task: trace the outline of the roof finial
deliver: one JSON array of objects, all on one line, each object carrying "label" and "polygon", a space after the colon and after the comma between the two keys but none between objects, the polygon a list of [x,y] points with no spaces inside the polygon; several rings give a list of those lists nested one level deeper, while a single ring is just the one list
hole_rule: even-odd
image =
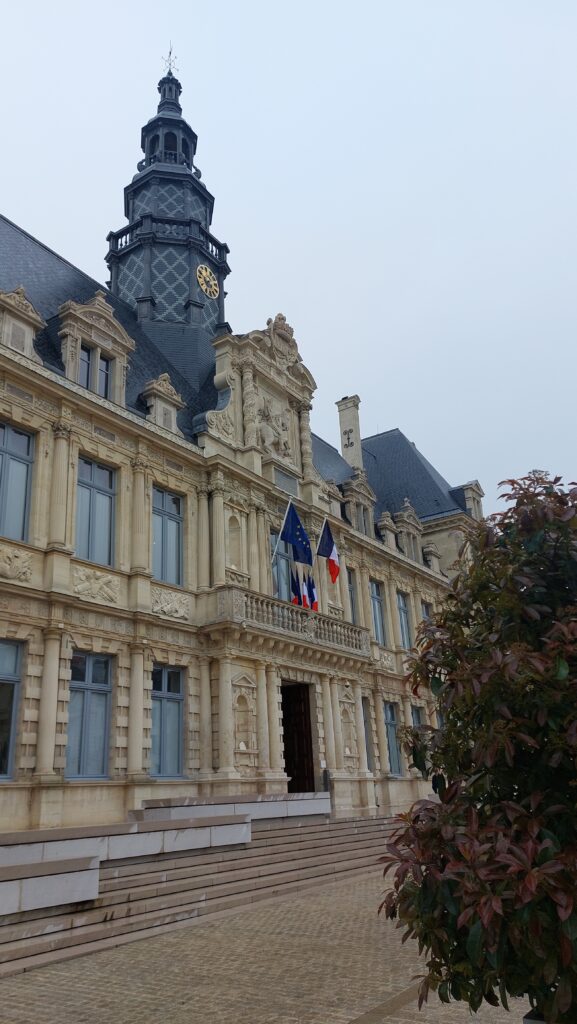
[{"label": "roof finial", "polygon": [[176,56],[173,52],[172,42],[170,40],[169,47],[168,58],[163,58],[163,62],[165,65],[165,69],[168,74],[172,74],[173,70],[178,73],[178,69],[176,65]]}]

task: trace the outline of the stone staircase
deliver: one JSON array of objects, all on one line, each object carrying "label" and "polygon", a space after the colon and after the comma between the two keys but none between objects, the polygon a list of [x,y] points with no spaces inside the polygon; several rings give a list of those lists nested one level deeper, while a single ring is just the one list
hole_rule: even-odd
[{"label": "stone staircase", "polygon": [[394,827],[391,817],[277,824],[272,821],[253,822],[251,843],[212,850],[187,851],[101,863],[98,898],[69,906],[5,915],[0,919],[0,977],[147,937],[215,915],[221,915],[263,899],[296,892],[347,876],[373,870],[378,877],[380,869],[377,862]]}]

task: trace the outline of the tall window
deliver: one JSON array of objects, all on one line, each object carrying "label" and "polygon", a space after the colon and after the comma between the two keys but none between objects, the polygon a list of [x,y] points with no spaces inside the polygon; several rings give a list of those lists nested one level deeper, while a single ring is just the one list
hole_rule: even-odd
[{"label": "tall window", "polygon": [[91,384],[91,371],[93,350],[89,347],[83,344],[82,344],[80,349],[79,362],[79,370],[78,383],[83,387],[90,388]]},{"label": "tall window", "polygon": [[181,669],[165,666],[155,665],[152,674],[152,730],[151,775],[175,777],[182,773],[182,729],[183,707],[183,675]]},{"label": "tall window", "polygon": [[358,624],[357,596],[356,579],[354,570],[347,568],[347,583],[351,612],[351,620],[354,625]]},{"label": "tall window", "polygon": [[30,435],[0,422],[0,535],[15,540],[25,540],[27,535],[27,525],[32,461],[33,457],[33,440]]},{"label": "tall window", "polygon": [[179,496],[155,487],[153,491],[153,576],[158,580],[179,585],[182,583],[182,530],[183,522],[182,513],[183,499]]},{"label": "tall window", "polygon": [[397,594],[397,601],[400,624],[401,638],[402,646],[406,649],[411,648],[411,635],[408,602],[408,595],[399,591]]},{"label": "tall window", "polygon": [[107,773],[108,743],[108,726],[111,683],[111,659],[105,656],[92,655],[77,651],[72,656],[71,671],[66,769],[68,777],[105,777]]},{"label": "tall window", "polygon": [[115,476],[114,470],[81,457],[79,460],[76,523],[76,553],[80,558],[106,565],[113,565],[113,543]]},{"label": "tall window", "polygon": [[274,596],[282,600],[291,601],[291,550],[289,544],[282,540],[278,541],[279,535],[276,531],[271,531],[270,537],[271,555],[276,551],[272,563],[273,592]]},{"label": "tall window", "polygon": [[110,396],[111,360],[102,356],[99,357],[98,378],[97,393],[102,397],[108,399]]},{"label": "tall window", "polygon": [[15,730],[15,722],[18,688],[20,676],[20,645],[1,640],[0,645],[0,778],[5,778],[11,775]]},{"label": "tall window", "polygon": [[370,591],[373,623],[375,638],[380,645],[385,645],[385,635],[383,609],[382,587],[378,581],[370,579]]},{"label": "tall window", "polygon": [[389,758],[390,770],[393,775],[402,775],[401,753],[398,735],[399,719],[399,709],[396,703],[388,702],[384,702],[385,721]]}]

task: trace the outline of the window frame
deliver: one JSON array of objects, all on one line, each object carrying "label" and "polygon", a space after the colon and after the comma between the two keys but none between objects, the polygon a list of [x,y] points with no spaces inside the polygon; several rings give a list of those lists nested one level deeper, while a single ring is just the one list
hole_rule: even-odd
[{"label": "window frame", "polygon": [[[184,496],[153,484],[152,491],[152,546],[151,557],[152,579],[175,586],[183,586],[184,568]],[[167,525],[169,521],[177,523],[179,527],[178,536],[178,580],[169,579],[166,567],[167,553]],[[154,549],[155,545],[154,524],[155,515],[161,520],[161,549],[160,553],[161,569],[161,576],[154,575],[155,565],[155,556]],[[165,507],[166,497],[179,499],[181,512],[176,514]],[[154,500],[155,492],[162,494],[163,505],[162,509],[155,507]]]},{"label": "window frame", "polygon": [[[105,399],[110,400],[112,385],[113,360],[107,356],[103,355],[99,350],[96,371],[96,393],[101,397]],[[105,390],[101,391],[101,375],[103,362],[105,365],[104,375],[105,385]]]},{"label": "window frame", "polygon": [[[151,761],[149,773],[152,778],[182,778],[184,769],[184,724],[185,672],[183,667],[158,663],[154,663],[150,682],[154,683],[154,673],[160,671],[162,675],[162,690],[151,689],[151,742],[150,755]],[[170,701],[178,705],[178,769],[176,774],[165,772],[163,763],[165,759],[164,744],[164,728],[165,708]],[[159,729],[159,760],[160,768],[158,772],[153,770],[152,758],[153,754],[152,737],[152,725],[155,701],[159,709],[160,718]],[[178,672],[180,680],[180,691],[177,695],[168,691],[168,672]]]},{"label": "window frame", "polygon": [[[281,534],[277,531],[271,528],[270,536],[272,582],[273,598],[292,603],[291,578],[291,567],[292,557],[291,546],[285,541],[279,538]],[[280,585],[281,581],[285,584],[287,596],[283,596]],[[274,559],[272,556],[274,552]]]},{"label": "window frame", "polygon": [[[117,468],[87,457],[81,451],[78,456],[76,502],[75,557],[99,565],[114,566],[115,554],[115,538],[117,482]],[[112,499],[110,505],[110,529],[109,560],[105,562],[98,561],[93,557],[94,551],[94,535],[93,530],[95,497],[97,493],[103,494]],[[82,554],[78,552],[79,506],[78,494],[81,487],[90,492],[88,535],[88,554]],[[110,490],[94,483],[92,479],[89,481],[80,479],[80,462],[82,462],[103,470],[112,474],[112,486]]]},{"label": "window frame", "polygon": [[22,647],[21,643],[2,638],[0,641],[0,645],[4,644],[16,648],[16,674],[8,673],[0,674],[0,685],[7,685],[12,687],[12,704],[9,728],[7,757],[6,761],[7,767],[6,773],[0,773],[0,782],[11,781],[14,777],[14,765],[17,733],[18,709],[20,701],[21,687]]},{"label": "window frame", "polygon": [[[27,542],[28,537],[32,484],[32,467],[34,463],[34,435],[26,430],[22,430],[1,419],[0,425],[4,430],[4,440],[0,444],[0,537],[25,543]],[[9,467],[12,462],[23,464],[27,467],[22,521],[23,525],[22,536],[13,536],[6,533],[6,515],[8,503],[8,491]],[[14,432],[28,438],[29,442],[29,454],[25,456],[10,448],[7,441]]]},{"label": "window frame", "polygon": [[423,621],[427,622],[432,620],[434,612],[434,608],[432,603],[421,599],[421,612]]},{"label": "window frame", "polygon": [[[82,772],[82,768],[86,758],[87,744],[86,742],[89,718],[90,696],[84,698],[83,704],[79,746],[80,754],[80,770],[78,774],[71,772],[68,765],[68,756],[70,733],[68,728],[67,735],[65,778],[69,780],[76,779],[106,779],[110,777],[109,765],[110,749],[110,733],[113,657],[94,652],[75,649],[72,655],[80,655],[86,658],[85,680],[69,680],[69,696],[74,691],[79,691],[87,695],[94,693],[104,694],[106,698],[106,709],[104,726],[102,758],[104,770],[102,774]],[[106,684],[92,684],[92,677],[95,659],[106,661],[108,668],[108,679]]]},{"label": "window frame", "polygon": [[[403,777],[403,769],[402,754],[398,734],[400,723],[400,705],[396,702],[383,699],[383,710],[388,751],[390,774],[396,777]],[[392,749],[395,754],[395,767],[393,765]]]},{"label": "window frame", "polygon": [[401,646],[406,650],[410,650],[412,646],[410,612],[408,594],[402,591],[397,591],[397,607],[399,619],[401,639]]},{"label": "window frame", "polygon": [[386,635],[384,613],[384,602],[381,583],[370,577],[369,582],[373,629],[376,642],[381,646],[386,646]]}]

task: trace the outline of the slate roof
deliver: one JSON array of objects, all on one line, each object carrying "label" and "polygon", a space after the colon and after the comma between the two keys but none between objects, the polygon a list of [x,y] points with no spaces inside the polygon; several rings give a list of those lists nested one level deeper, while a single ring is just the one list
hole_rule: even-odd
[{"label": "slate roof", "polygon": [[[0,214],[0,290],[9,292],[22,285],[30,302],[47,322],[47,327],[36,339],[36,350],[47,367],[63,375],[64,370],[60,353],[58,308],[69,299],[84,304],[93,297],[97,289],[104,291],[118,321],[135,342],[136,348],[130,360],[126,391],[126,407],[145,417],[147,408],[139,396],[146,382],[167,371],[174,386],[187,405],[178,415],[178,425],[188,439],[193,438],[192,421],[195,414],[216,405],[216,393],[211,385],[212,369],[205,361],[192,372],[195,347],[193,337],[186,336],[186,325],[155,324],[154,340],[143,330],[130,306],[113,294],[103,285],[87,275],[12,222]],[[177,355],[179,345],[186,350],[185,356],[178,360],[178,365],[171,361],[170,355]]]},{"label": "slate roof", "polygon": [[452,488],[416,447],[399,429],[395,429],[362,439],[363,461],[368,481],[378,497],[374,512],[377,520],[384,510],[394,514],[401,510],[405,497],[409,498],[418,516],[422,520],[463,512],[466,508],[461,489]]},{"label": "slate roof", "polygon": [[325,481],[334,481],[338,486],[353,476],[353,469],[340,454],[337,449],[325,441],[316,434],[312,433],[313,464]]}]

